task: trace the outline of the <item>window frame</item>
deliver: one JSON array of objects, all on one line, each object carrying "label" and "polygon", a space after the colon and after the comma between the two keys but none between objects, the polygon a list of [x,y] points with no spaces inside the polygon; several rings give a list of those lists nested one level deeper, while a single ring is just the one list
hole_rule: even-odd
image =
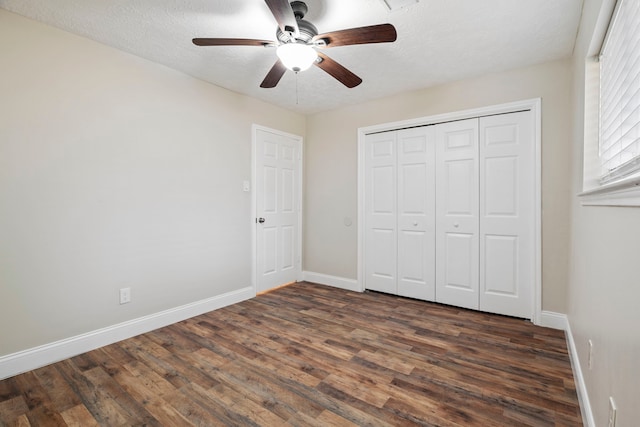
[{"label": "window frame", "polygon": [[[623,173],[627,163],[622,163],[619,167],[603,173],[603,164],[600,157],[601,149],[601,133],[602,129],[601,116],[602,107],[601,102],[601,65],[599,61],[601,53],[605,51],[610,32],[615,22],[622,4],[625,0],[605,0],[595,29],[590,49],[590,57],[585,60],[585,134],[583,174],[583,192],[579,194],[582,205],[609,206],[640,206],[640,167],[634,167],[627,173]],[[619,171],[623,172],[620,176],[615,176]],[[614,179],[606,179],[609,175]],[[638,155],[634,160],[640,159]]]}]

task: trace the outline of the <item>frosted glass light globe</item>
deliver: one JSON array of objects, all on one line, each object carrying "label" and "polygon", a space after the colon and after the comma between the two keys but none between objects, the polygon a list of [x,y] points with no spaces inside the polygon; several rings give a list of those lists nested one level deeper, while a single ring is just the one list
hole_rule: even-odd
[{"label": "frosted glass light globe", "polygon": [[317,53],[313,47],[302,43],[287,43],[280,45],[277,49],[276,54],[286,68],[296,72],[307,70],[316,60],[318,56]]}]

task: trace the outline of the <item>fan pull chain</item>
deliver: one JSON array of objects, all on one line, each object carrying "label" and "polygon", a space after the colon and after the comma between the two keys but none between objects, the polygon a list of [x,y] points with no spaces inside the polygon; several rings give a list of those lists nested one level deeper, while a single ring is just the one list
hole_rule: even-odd
[{"label": "fan pull chain", "polygon": [[298,72],[295,73],[296,89],[296,105],[299,105],[298,87]]}]

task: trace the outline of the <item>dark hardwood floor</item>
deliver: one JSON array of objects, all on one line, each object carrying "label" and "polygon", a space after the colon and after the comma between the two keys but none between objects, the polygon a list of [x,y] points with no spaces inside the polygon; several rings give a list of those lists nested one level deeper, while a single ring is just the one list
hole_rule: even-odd
[{"label": "dark hardwood floor", "polygon": [[381,294],[366,292],[362,294],[301,282],[258,297],[5,380],[0,382],[0,425],[44,425],[111,426],[132,425],[351,426],[582,426],[580,412],[563,332],[534,326],[528,321],[487,314]]}]

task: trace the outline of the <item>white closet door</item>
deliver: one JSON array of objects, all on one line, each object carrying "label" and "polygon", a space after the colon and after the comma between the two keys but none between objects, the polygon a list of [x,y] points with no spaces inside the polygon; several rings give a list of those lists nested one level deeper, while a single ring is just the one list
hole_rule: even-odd
[{"label": "white closet door", "polygon": [[436,246],[437,250],[436,261],[436,301],[465,308],[478,309],[479,305],[478,283],[479,275],[479,256],[478,251],[479,211],[478,154],[478,118],[447,123],[436,126]]},{"label": "white closet door", "polygon": [[480,118],[480,125],[480,284],[480,310],[531,319],[533,312],[534,249],[534,205],[535,201],[534,164],[535,160],[532,113],[528,111]]},{"label": "white closet door", "polygon": [[435,297],[435,210],[434,203],[435,193],[434,126],[400,130],[397,135],[398,195],[397,199],[398,223],[398,295],[433,301]]},{"label": "white closet door", "polygon": [[397,177],[396,132],[387,132],[367,136],[365,142],[365,225],[365,240],[364,244],[365,258],[365,288],[393,294],[397,293]]}]

